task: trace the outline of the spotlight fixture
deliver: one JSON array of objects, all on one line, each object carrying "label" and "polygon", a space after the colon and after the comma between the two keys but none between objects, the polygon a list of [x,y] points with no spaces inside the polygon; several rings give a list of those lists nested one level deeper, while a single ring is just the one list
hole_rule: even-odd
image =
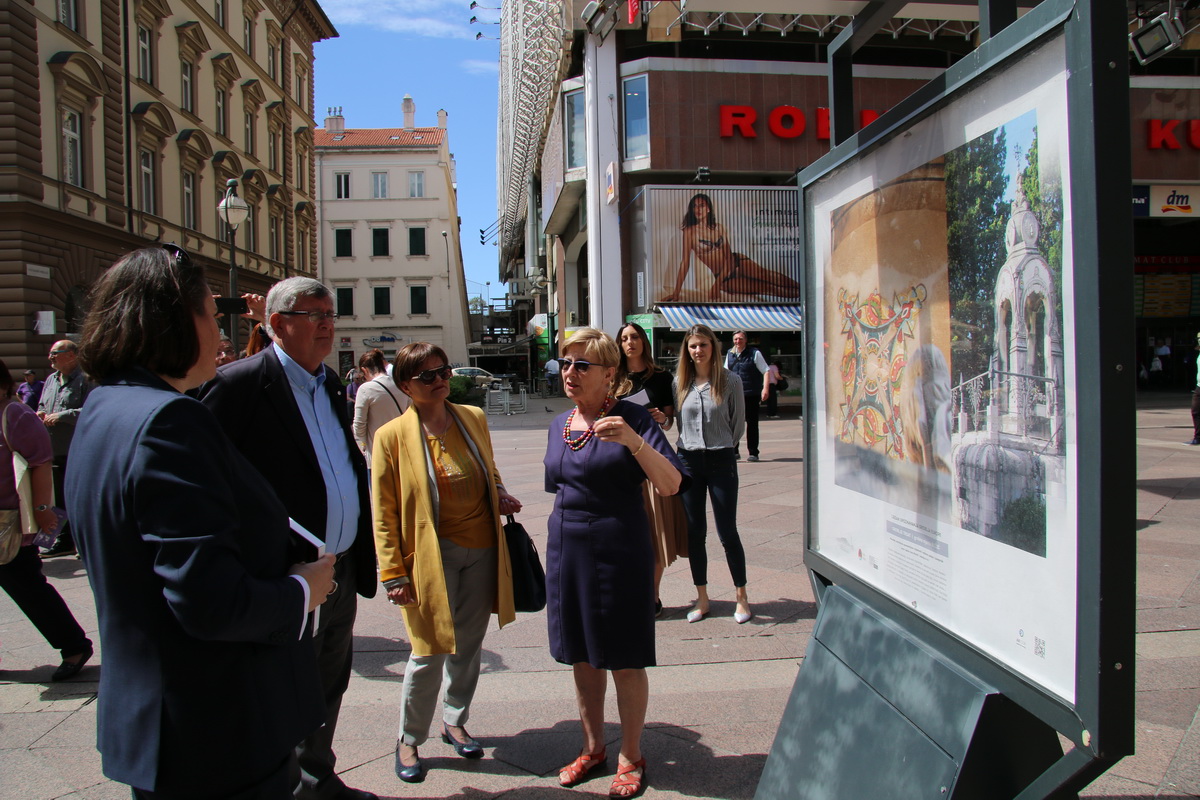
[{"label": "spotlight fixture", "polygon": [[486,10],[502,10],[498,7],[490,7],[484,6],[474,0],[471,1],[469,8],[469,10],[474,10],[478,8]]},{"label": "spotlight fixture", "polygon": [[1130,44],[1136,58],[1141,65],[1145,65],[1166,54],[1180,47],[1185,33],[1180,19],[1169,11],[1161,14],[1129,35]]},{"label": "spotlight fixture", "polygon": [[711,172],[709,166],[701,166],[698,167],[694,176],[688,183],[695,184],[706,184],[710,182],[711,176]]}]

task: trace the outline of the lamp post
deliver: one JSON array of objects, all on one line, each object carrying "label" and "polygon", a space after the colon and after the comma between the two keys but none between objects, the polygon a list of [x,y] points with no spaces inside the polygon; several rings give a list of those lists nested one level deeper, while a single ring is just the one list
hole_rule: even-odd
[{"label": "lamp post", "polygon": [[[224,221],[229,231],[230,257],[229,284],[229,293],[232,298],[240,297],[238,289],[236,259],[236,230],[249,216],[249,207],[245,201],[237,195],[238,179],[228,179],[227,184],[227,191],[218,206],[219,217]],[[235,353],[240,353],[239,338],[239,319],[234,314],[230,320],[229,336]]]}]

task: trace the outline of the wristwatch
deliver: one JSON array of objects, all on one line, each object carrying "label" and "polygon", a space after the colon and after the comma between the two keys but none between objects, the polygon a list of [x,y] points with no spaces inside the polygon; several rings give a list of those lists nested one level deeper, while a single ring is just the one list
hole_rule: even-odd
[{"label": "wristwatch", "polygon": [[45,511],[50,509],[49,505],[44,504],[42,505],[37,506],[35,510],[39,512]]}]

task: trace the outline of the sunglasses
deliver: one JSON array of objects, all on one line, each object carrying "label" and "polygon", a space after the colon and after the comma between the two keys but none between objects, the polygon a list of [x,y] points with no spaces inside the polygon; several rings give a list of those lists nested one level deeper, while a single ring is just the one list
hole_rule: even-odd
[{"label": "sunglasses", "polygon": [[173,257],[178,266],[186,268],[192,266],[192,261],[189,254],[181,247],[173,243],[164,243],[161,247],[165,250]]},{"label": "sunglasses", "polygon": [[563,373],[570,369],[574,369],[581,373],[585,373],[593,366],[602,366],[586,360],[573,360],[564,358],[560,360],[560,369]]},{"label": "sunglasses", "polygon": [[448,380],[452,377],[453,372],[451,367],[445,365],[435,369],[425,370],[413,376],[418,380],[424,384],[429,385],[433,384],[437,379]]},{"label": "sunglasses", "polygon": [[310,311],[280,311],[279,314],[289,316],[306,316],[312,324],[318,324],[327,320],[332,322],[338,320],[338,315],[336,312]]},{"label": "sunglasses", "polygon": [[73,352],[69,350],[64,349],[62,350],[50,350],[48,356],[53,357],[66,353]]}]

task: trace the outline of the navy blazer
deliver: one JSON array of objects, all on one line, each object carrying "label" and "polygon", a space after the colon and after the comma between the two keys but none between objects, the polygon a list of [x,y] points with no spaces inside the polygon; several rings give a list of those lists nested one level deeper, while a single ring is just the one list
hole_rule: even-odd
[{"label": "navy blazer", "polygon": [[103,649],[98,716],[98,743],[105,776],[147,791],[210,790],[215,798],[260,779],[281,763],[297,743],[321,725],[325,715],[315,656],[305,622],[304,591],[290,571],[288,515],[269,485],[233,447],[207,409],[144,369],[135,369],[112,377],[91,393],[78,421],[65,480],[66,506],[95,597]]},{"label": "navy blazer", "polygon": [[[211,410],[232,442],[269,482],[293,519],[323,539],[327,524],[327,506],[324,480],[312,441],[273,344],[254,355],[220,367],[216,377],[199,388],[198,397]],[[366,464],[353,437],[347,414],[346,392],[337,374],[324,364],[325,380],[323,384],[346,437],[358,485],[360,512],[357,532],[350,551],[355,569],[357,593],[366,598],[375,597],[378,582]]]}]

